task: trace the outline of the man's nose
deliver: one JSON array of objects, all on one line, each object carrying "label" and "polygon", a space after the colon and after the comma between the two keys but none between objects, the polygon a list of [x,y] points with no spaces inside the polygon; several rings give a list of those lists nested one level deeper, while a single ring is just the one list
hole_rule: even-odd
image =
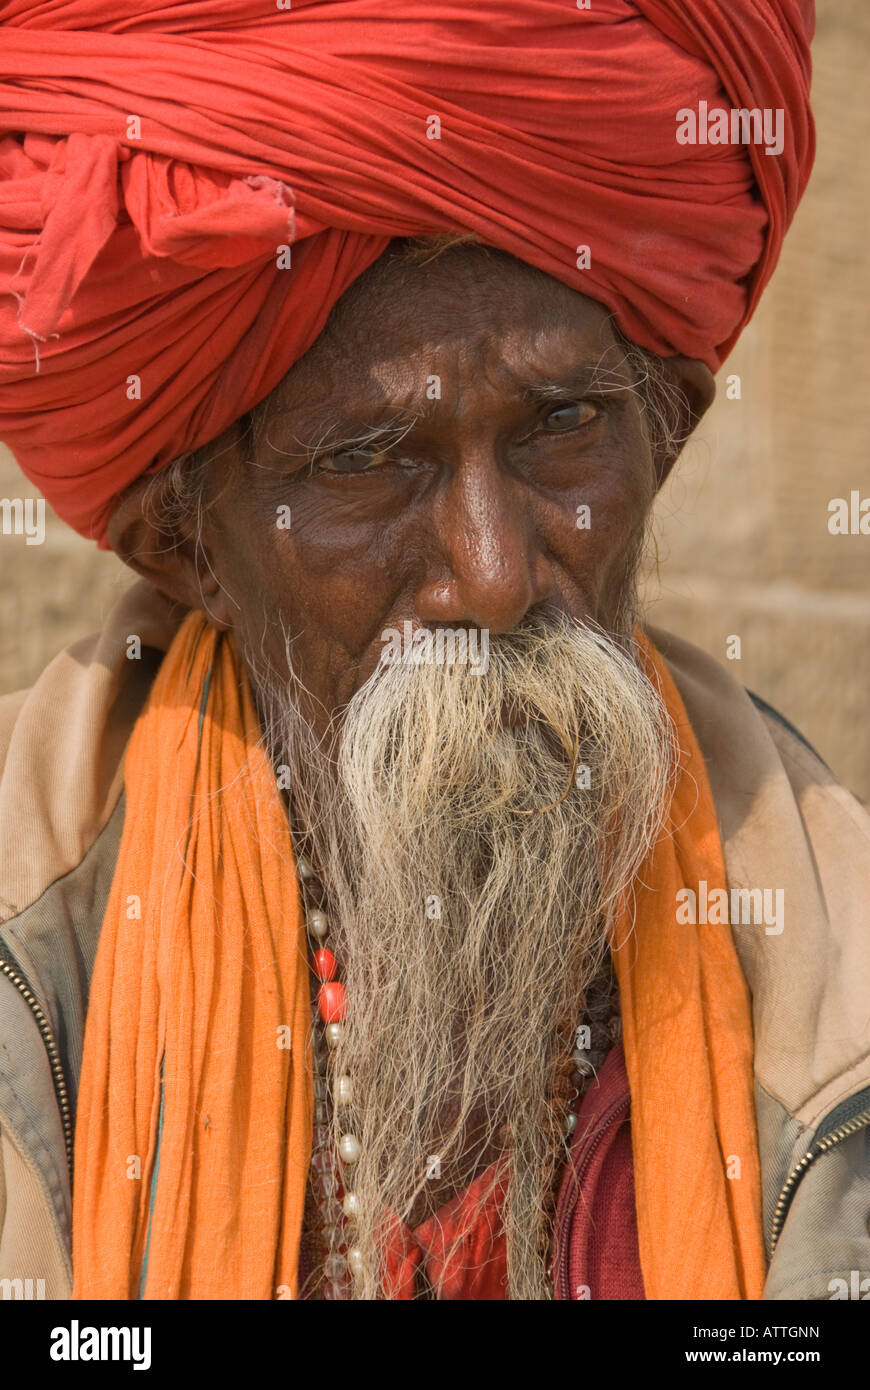
[{"label": "man's nose", "polygon": [[543,550],[536,530],[528,486],[499,467],[494,459],[462,462],[435,503],[431,519],[430,546],[427,552],[427,577],[416,596],[415,608],[420,621],[477,627],[495,633],[513,631],[532,607],[549,599],[556,587],[553,566]]}]

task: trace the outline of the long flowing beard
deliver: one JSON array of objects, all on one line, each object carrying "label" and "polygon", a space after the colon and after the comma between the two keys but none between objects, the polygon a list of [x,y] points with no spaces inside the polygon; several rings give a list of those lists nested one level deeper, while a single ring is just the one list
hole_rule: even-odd
[{"label": "long flowing beard", "polygon": [[[275,763],[289,767],[294,809],[306,852],[316,863],[329,897],[330,937],[349,1000],[342,1040],[333,1053],[334,1075],[352,1079],[352,1111],[335,1109],[335,1139],[352,1129],[361,1142],[361,1156],[349,1173],[360,1211],[351,1238],[363,1255],[353,1297],[384,1298],[383,1223],[392,1216],[408,1222],[437,1173],[441,1194],[462,1191],[500,1152],[506,1156],[507,1188],[503,1208],[510,1299],[550,1298],[546,1267],[552,1193],[566,1143],[556,1094],[588,987],[606,950],[608,931],[661,827],[673,774],[673,731],[658,694],[633,659],[632,643],[553,614],[491,641],[486,673],[462,665],[394,663],[378,670],[351,699],[329,738],[318,743],[286,683],[254,674],[267,745]],[[520,722],[502,727],[502,710],[513,710]]]}]

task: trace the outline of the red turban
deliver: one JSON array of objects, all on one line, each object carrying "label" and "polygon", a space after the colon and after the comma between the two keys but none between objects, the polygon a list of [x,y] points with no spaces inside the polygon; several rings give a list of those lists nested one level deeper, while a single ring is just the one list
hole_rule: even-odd
[{"label": "red turban", "polygon": [[[628,338],[661,354],[684,353],[717,368],[749,318],[770,275],[812,166],[814,134],[808,99],[814,0],[593,0],[588,10],[568,0],[318,0],[225,0],[6,0],[0,38],[0,435],[63,520],[104,547],[113,500],[130,481],[213,439],[267,394],[314,341],[336,300],[394,237],[469,231],[606,305]],[[702,106],[783,111],[783,150],[770,154],[763,144],[679,143],[677,111]]]}]

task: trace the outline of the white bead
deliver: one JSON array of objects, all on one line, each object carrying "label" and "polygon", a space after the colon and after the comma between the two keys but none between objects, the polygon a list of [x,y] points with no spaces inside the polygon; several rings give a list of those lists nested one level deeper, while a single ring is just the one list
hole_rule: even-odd
[{"label": "white bead", "polygon": [[342,1135],[339,1142],[339,1155],[343,1162],[347,1164],[353,1164],[357,1162],[360,1156],[361,1148],[358,1138],[352,1134]]},{"label": "white bead", "polygon": [[349,1249],[347,1253],[347,1264],[350,1271],[353,1276],[358,1276],[362,1273],[364,1265],[364,1258],[362,1250],[358,1247],[354,1246]]},{"label": "white bead", "polygon": [[318,940],[322,940],[328,935],[328,921],[326,913],[316,908],[308,914],[307,921],[307,927],[309,932]]},{"label": "white bead", "polygon": [[314,876],[314,872],[310,862],[300,857],[297,861],[297,872],[300,879],[304,881],[308,881]]},{"label": "white bead", "polygon": [[325,1033],[327,1042],[330,1048],[335,1048],[343,1038],[343,1028],[341,1023],[332,1023],[325,1026]]},{"label": "white bead", "polygon": [[569,1112],[566,1118],[564,1126],[566,1135],[571,1135],[575,1130],[577,1122],[577,1115],[573,1112]]},{"label": "white bead", "polygon": [[345,1074],[338,1079],[336,1090],[336,1100],[338,1105],[345,1106],[351,1104],[352,1088],[351,1077]]},{"label": "white bead", "polygon": [[357,1195],[353,1192],[346,1192],[342,1202],[342,1208],[345,1216],[350,1219],[356,1217],[359,1213],[359,1203]]}]

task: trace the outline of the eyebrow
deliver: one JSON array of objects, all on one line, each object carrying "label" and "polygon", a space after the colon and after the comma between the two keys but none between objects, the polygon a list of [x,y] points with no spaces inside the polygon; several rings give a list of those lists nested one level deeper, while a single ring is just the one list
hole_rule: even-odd
[{"label": "eyebrow", "polygon": [[[280,412],[266,426],[266,441],[274,453],[308,460],[361,448],[380,449],[395,448],[412,429],[435,412],[437,401],[428,402],[418,411],[399,408],[376,424],[357,424],[363,417],[363,411],[355,412],[355,416],[342,416],[339,411],[325,412],[317,422],[308,441],[293,435],[294,442],[300,447],[298,452],[277,448],[268,437],[270,423],[276,423],[285,412]],[[531,404],[546,403],[555,400],[569,400],[594,392],[601,394],[635,390],[634,383],[620,376],[612,369],[603,366],[601,360],[594,364],[586,364],[557,379],[529,380],[515,385],[515,397]]]},{"label": "eyebrow", "polygon": [[269,426],[277,421],[283,412],[265,424],[265,441],[273,453],[286,457],[294,457],[308,460],[361,448],[382,448],[395,447],[420,420],[423,413],[398,409],[387,419],[372,425],[358,425],[351,419],[342,417],[336,412],[326,412],[318,422],[308,439],[303,440],[298,434],[293,434],[293,440],[299,447],[297,451],[280,448],[269,439]]},{"label": "eyebrow", "polygon": [[532,403],[547,402],[556,399],[570,399],[590,393],[610,393],[635,390],[633,381],[621,377],[613,368],[605,367],[600,360],[597,364],[581,367],[559,379],[528,382],[521,389],[522,398]]}]

